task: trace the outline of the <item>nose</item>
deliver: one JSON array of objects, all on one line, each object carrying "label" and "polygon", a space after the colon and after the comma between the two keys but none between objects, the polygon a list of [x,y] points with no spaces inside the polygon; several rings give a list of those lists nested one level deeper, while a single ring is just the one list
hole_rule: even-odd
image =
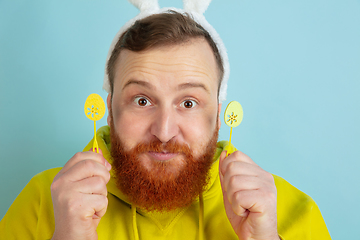
[{"label": "nose", "polygon": [[176,110],[173,108],[169,106],[170,107],[163,107],[158,109],[153,119],[153,122],[151,126],[151,134],[157,138],[162,142],[165,143],[176,137],[179,133],[179,127],[177,122],[178,120],[176,116]]}]

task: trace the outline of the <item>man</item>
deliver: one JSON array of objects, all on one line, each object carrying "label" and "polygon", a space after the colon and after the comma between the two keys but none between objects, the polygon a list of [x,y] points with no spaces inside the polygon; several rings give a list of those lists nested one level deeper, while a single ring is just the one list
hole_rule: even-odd
[{"label": "man", "polygon": [[110,86],[107,102],[109,112],[108,125],[98,130],[99,154],[91,151],[92,140],[82,152],[77,153],[61,168],[48,170],[34,177],[17,198],[0,224],[0,239],[202,239],[330,239],[319,210],[311,198],[302,193],[280,178],[272,175],[262,169],[244,153],[237,151],[228,156],[224,150],[228,142],[217,142],[217,136],[220,125],[219,113],[221,108],[219,98],[223,84],[224,68],[224,59],[209,33],[189,16],[175,12],[167,12],[148,16],[138,21],[123,33],[111,52],[107,68]]}]

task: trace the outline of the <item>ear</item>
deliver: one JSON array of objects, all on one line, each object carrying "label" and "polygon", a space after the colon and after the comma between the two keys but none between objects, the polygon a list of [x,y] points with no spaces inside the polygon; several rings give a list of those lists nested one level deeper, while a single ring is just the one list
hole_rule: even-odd
[{"label": "ear", "polygon": [[221,125],[220,115],[221,111],[222,103],[219,103],[218,106],[218,122],[217,120],[218,124],[218,128],[220,129]]},{"label": "ear", "polygon": [[110,111],[111,109],[111,102],[112,96],[111,98],[111,93],[109,93],[107,97],[107,104],[108,112],[107,123],[110,127],[110,121],[112,116],[111,115],[112,112]]}]

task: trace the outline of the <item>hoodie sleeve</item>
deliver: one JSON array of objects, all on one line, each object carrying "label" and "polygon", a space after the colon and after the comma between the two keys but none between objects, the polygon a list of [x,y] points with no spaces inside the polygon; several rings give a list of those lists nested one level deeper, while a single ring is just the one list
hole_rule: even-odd
[{"label": "hoodie sleeve", "polygon": [[309,240],[315,239],[330,240],[331,238],[327,228],[325,222],[317,205],[313,199],[293,186],[283,179],[273,174],[277,190],[277,210],[278,228],[278,232],[282,240],[292,240],[296,239]]},{"label": "hoodie sleeve", "polygon": [[51,239],[55,226],[50,187],[54,177],[59,172],[61,168],[56,168],[45,171],[34,176],[21,192],[10,207],[0,223],[0,239],[5,239],[9,240],[18,239]]}]

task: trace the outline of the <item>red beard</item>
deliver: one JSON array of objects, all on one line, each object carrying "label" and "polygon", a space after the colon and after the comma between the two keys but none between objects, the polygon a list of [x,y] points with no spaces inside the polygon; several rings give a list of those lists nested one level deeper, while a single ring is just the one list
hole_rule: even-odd
[{"label": "red beard", "polygon": [[[187,145],[177,143],[173,141],[164,144],[158,140],[147,143],[140,143],[131,150],[125,150],[121,140],[115,131],[113,121],[111,116],[110,136],[111,138],[111,154],[113,161],[113,168],[116,178],[117,185],[122,192],[128,196],[130,202],[137,207],[150,211],[170,211],[188,206],[204,191],[209,180],[209,171],[213,162],[213,157],[215,152],[218,135],[218,129],[215,129],[213,136],[207,144],[201,156],[197,158],[194,158],[190,149]],[[139,159],[140,155],[149,151],[159,152],[164,151],[171,153],[176,153],[183,158],[179,161],[170,160],[165,162],[153,161],[150,162],[151,167],[146,168]]]}]

